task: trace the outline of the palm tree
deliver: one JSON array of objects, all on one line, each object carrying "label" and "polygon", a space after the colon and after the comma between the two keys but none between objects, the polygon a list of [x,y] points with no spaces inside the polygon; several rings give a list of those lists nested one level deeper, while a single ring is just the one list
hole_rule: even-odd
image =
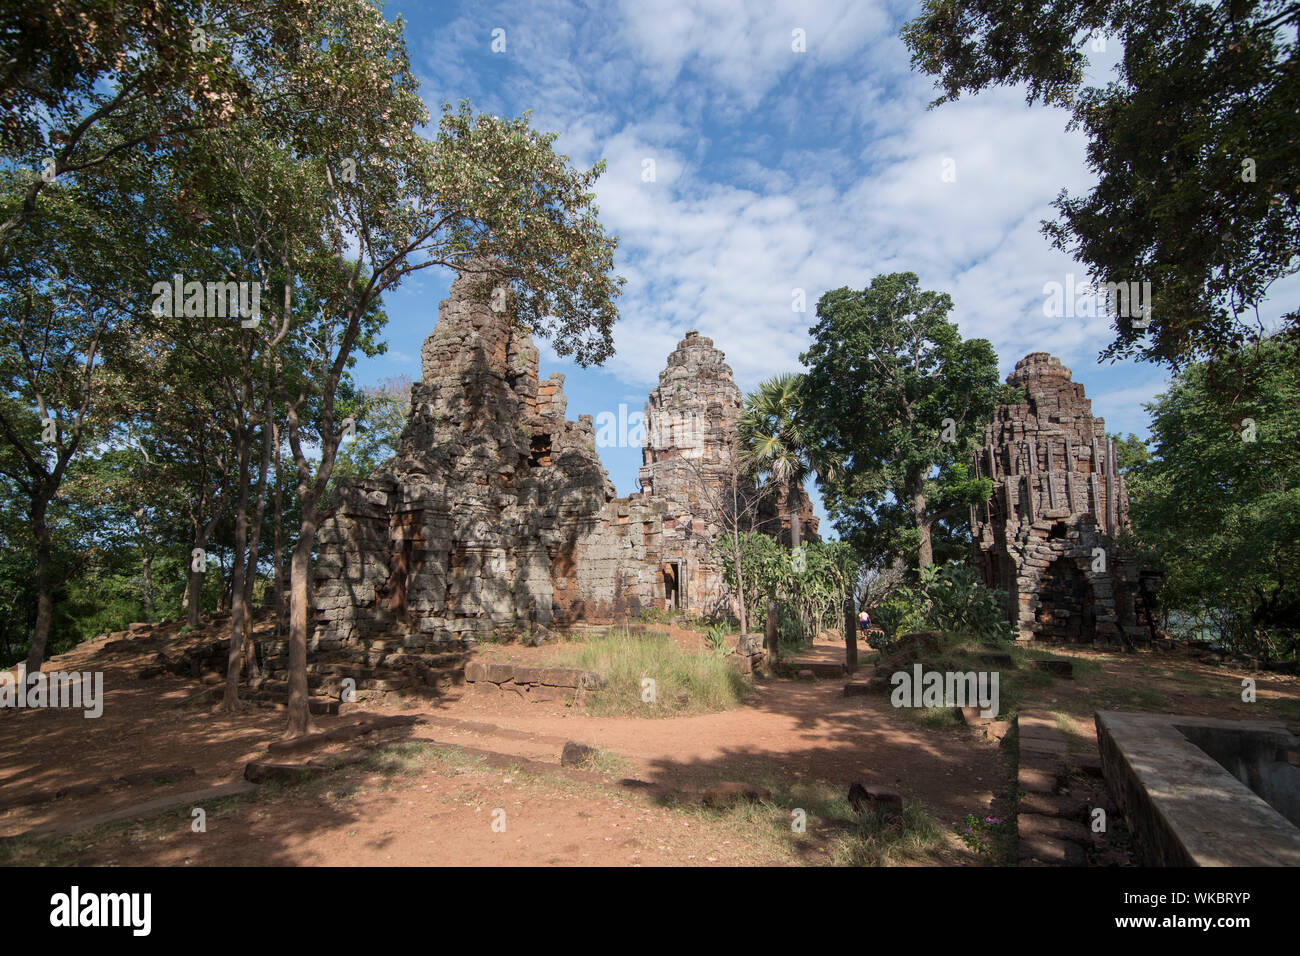
[{"label": "palm tree", "polygon": [[746,397],[744,411],[739,420],[738,427],[742,462],[766,484],[780,488],[791,513],[791,547],[798,546],[801,532],[797,507],[802,486],[813,473],[824,479],[837,468],[836,460],[808,442],[802,425],[800,413],[802,374],[786,373],[763,382]]}]

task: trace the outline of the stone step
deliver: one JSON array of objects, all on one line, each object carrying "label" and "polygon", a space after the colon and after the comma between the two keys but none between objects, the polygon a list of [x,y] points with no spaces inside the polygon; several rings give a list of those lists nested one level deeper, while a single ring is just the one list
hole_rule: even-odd
[{"label": "stone step", "polygon": [[1021,863],[1079,867],[1085,866],[1087,862],[1086,854],[1082,847],[1075,843],[1040,834],[1028,837],[1021,837],[1018,843],[1018,858]]},{"label": "stone step", "polygon": [[213,787],[160,797],[146,802],[71,821],[44,825],[22,834],[22,838],[60,837],[98,826],[146,817],[183,807],[209,807],[213,801],[253,792],[257,787],[244,779]]},{"label": "stone step", "polygon": [[786,658],[781,661],[782,666],[797,673],[801,671],[810,671],[813,677],[820,679],[828,679],[843,678],[845,674],[845,666],[843,662],[829,661],[822,659]]}]

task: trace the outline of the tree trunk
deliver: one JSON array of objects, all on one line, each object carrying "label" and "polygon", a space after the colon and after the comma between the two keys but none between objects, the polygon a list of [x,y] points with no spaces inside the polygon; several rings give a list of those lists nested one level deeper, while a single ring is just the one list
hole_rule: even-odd
[{"label": "tree trunk", "polygon": [[769,668],[779,662],[780,655],[776,603],[774,599],[768,598],[766,603],[765,642],[767,647]]},{"label": "tree trunk", "polygon": [[250,680],[257,675],[256,647],[252,639],[252,603],[259,559],[260,536],[267,498],[266,486],[270,456],[271,431],[268,425],[271,409],[270,390],[268,385],[262,428],[262,451],[257,482],[258,491],[248,553],[248,569],[245,580],[245,605],[249,612],[245,615],[243,671]]},{"label": "tree trunk", "polygon": [[[193,545],[187,566],[188,570],[187,597],[187,624],[192,628],[198,628],[201,610],[202,584],[206,569],[206,532],[201,529],[196,529]],[[198,571],[194,570],[193,548],[205,551],[204,570]]]},{"label": "tree trunk", "polygon": [[789,510],[790,520],[791,544],[792,550],[799,547],[801,542],[801,525],[798,504],[797,484],[791,482],[787,490],[787,500],[786,505]]},{"label": "tree trunk", "polygon": [[45,510],[43,505],[32,511],[31,517],[37,545],[36,552],[37,562],[35,580],[37,595],[37,612],[34,630],[29,644],[25,672],[30,675],[40,671],[45,658],[45,652],[52,620],[53,589],[51,579],[51,547],[49,530],[45,522]]},{"label": "tree trunk", "polygon": [[857,622],[853,598],[846,598],[843,603],[843,619],[845,631],[845,663],[846,671],[851,675],[856,671],[858,663]]},{"label": "tree trunk", "polygon": [[228,654],[225,694],[222,703],[222,710],[233,713],[239,707],[238,686],[242,662],[247,611],[245,581],[247,570],[247,510],[249,491],[249,438],[247,429],[241,426],[238,437],[239,488],[234,520],[234,554],[232,563],[231,588],[230,644]]},{"label": "tree trunk", "polygon": [[281,441],[277,423],[272,420],[271,425],[273,431],[275,467],[274,526],[273,557],[273,580],[277,638],[285,634],[287,609],[284,592],[284,574],[282,528],[283,521],[282,466]]},{"label": "tree trunk", "polygon": [[[738,490],[737,485],[739,476],[732,470],[731,481],[733,497],[732,530],[733,557],[735,562],[737,581],[737,591],[739,602],[739,622],[742,639],[748,632],[748,620],[744,586],[743,568],[741,551],[739,543]],[[681,585],[679,581],[679,590]]]},{"label": "tree trunk", "polygon": [[932,518],[927,514],[924,490],[914,490],[912,494],[913,513],[919,541],[918,562],[918,568],[923,569],[933,564],[933,556],[931,532]]},{"label": "tree trunk", "polygon": [[746,601],[745,597],[741,550],[739,545],[738,534],[733,528],[733,557],[736,565],[737,581],[737,591],[739,603],[739,616],[740,632],[742,636],[748,633],[748,621]]},{"label": "tree trunk", "polygon": [[154,612],[152,572],[152,554],[144,554],[141,559],[141,569],[142,573],[141,586],[142,603],[146,620],[152,620]]},{"label": "tree trunk", "polygon": [[303,517],[298,539],[292,553],[290,580],[289,668],[288,726],[284,737],[292,737],[312,732],[313,728],[309,713],[306,662],[309,621],[309,579],[311,550],[316,536],[315,500],[303,500]]}]

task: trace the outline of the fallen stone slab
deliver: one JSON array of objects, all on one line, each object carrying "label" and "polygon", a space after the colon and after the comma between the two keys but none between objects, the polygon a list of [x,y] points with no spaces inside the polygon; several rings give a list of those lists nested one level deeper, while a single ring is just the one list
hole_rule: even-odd
[{"label": "fallen stone slab", "polygon": [[841,662],[810,659],[789,658],[780,662],[788,668],[797,672],[802,677],[804,671],[810,672],[814,678],[823,678],[827,679],[842,678],[845,672],[845,665]]},{"label": "fallen stone slab", "polygon": [[769,802],[772,794],[767,789],[742,782],[728,781],[707,788],[702,792],[701,800],[704,805],[716,809],[725,809],[733,807],[743,801],[760,802]]},{"label": "fallen stone slab", "polygon": [[368,717],[358,722],[326,731],[304,735],[286,740],[277,740],[268,744],[267,751],[272,755],[302,752],[333,743],[366,735],[375,731],[396,727],[413,725],[422,722],[422,718],[414,715],[393,715]]},{"label": "fallen stone slab", "polygon": [[256,790],[256,785],[245,780],[240,780],[213,787],[167,796],[74,821],[45,825],[26,832],[22,837],[41,838],[64,836],[95,827],[153,815],[187,806],[200,807],[214,800],[246,794]]},{"label": "fallen stone slab", "polygon": [[1018,842],[1018,859],[1023,863],[1037,862],[1049,865],[1076,867],[1087,866],[1087,855],[1083,848],[1075,843],[1044,835],[1035,835],[1028,837],[1022,837]]},{"label": "fallen stone slab", "polygon": [[1036,660],[1032,662],[1034,667],[1040,670],[1046,671],[1056,676],[1068,678],[1073,678],[1073,662],[1065,660],[1046,659],[1048,660]]},{"label": "fallen stone slab", "polygon": [[1086,803],[1071,796],[1030,792],[1024,795],[1017,804],[1017,810],[1022,813],[1081,820],[1088,810]]},{"label": "fallen stone slab", "polygon": [[1020,837],[1042,835],[1061,840],[1067,840],[1082,844],[1091,842],[1091,831],[1081,823],[1064,817],[1025,813],[1020,813],[1017,818]]},{"label": "fallen stone slab", "polygon": [[1022,764],[1018,773],[1018,784],[1019,788],[1029,793],[1054,794],[1058,791],[1059,783],[1057,774],[1041,769],[1026,766]]},{"label": "fallen stone slab", "polygon": [[139,771],[115,777],[77,783],[57,788],[47,788],[31,791],[0,799],[0,810],[23,806],[32,806],[63,798],[90,795],[119,787],[164,782],[196,776],[194,767],[183,765],[173,765],[152,770]]},{"label": "fallen stone slab", "polygon": [[1055,739],[1044,737],[1022,736],[1019,741],[1019,746],[1022,753],[1026,752],[1057,755],[1065,755],[1068,750],[1068,744],[1066,738],[1062,735],[1061,739]]},{"label": "fallen stone slab", "polygon": [[898,814],[903,813],[903,800],[901,794],[892,788],[869,782],[855,781],[849,786],[848,799],[857,814],[871,811]]},{"label": "fallen stone slab", "polygon": [[541,684],[554,687],[578,688],[581,684],[585,672],[575,669],[547,668],[542,670],[539,681]]}]

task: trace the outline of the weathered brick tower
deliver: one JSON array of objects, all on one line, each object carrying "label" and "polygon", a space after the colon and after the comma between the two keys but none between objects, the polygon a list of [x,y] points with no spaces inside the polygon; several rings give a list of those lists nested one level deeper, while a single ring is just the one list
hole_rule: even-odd
[{"label": "weathered brick tower", "polygon": [[[396,455],[364,480],[347,484],[335,510],[322,524],[315,573],[316,649],[364,650],[378,642],[433,649],[490,632],[502,634],[583,623],[606,623],[656,607],[705,617],[730,611],[732,602],[711,549],[722,528],[704,493],[725,479],[742,399],[722,352],[693,330],[678,343],[648,400],[640,492],[618,498],[596,452],[593,418],[567,420],[562,374],[538,382],[538,350],[509,314],[495,311],[475,292],[476,276],[455,280],[422,351],[422,381],[412,387],[410,415]],[[805,496],[802,501],[805,538],[815,537],[816,524]]]},{"label": "weathered brick tower", "polygon": [[1104,420],[1094,416],[1082,385],[1071,381],[1071,371],[1046,352],[1034,352],[1018,362],[1006,381],[1024,391],[1025,403],[999,406],[974,462],[976,475],[994,479],[993,496],[984,505],[972,508],[971,521],[975,554],[987,585],[1007,592],[1009,619],[1017,626],[1021,640],[1088,642],[1100,640],[1131,643],[1148,637],[1148,614],[1135,561],[1117,549],[1116,537],[1129,529],[1127,488],[1116,466],[1113,444],[1107,439]]}]

